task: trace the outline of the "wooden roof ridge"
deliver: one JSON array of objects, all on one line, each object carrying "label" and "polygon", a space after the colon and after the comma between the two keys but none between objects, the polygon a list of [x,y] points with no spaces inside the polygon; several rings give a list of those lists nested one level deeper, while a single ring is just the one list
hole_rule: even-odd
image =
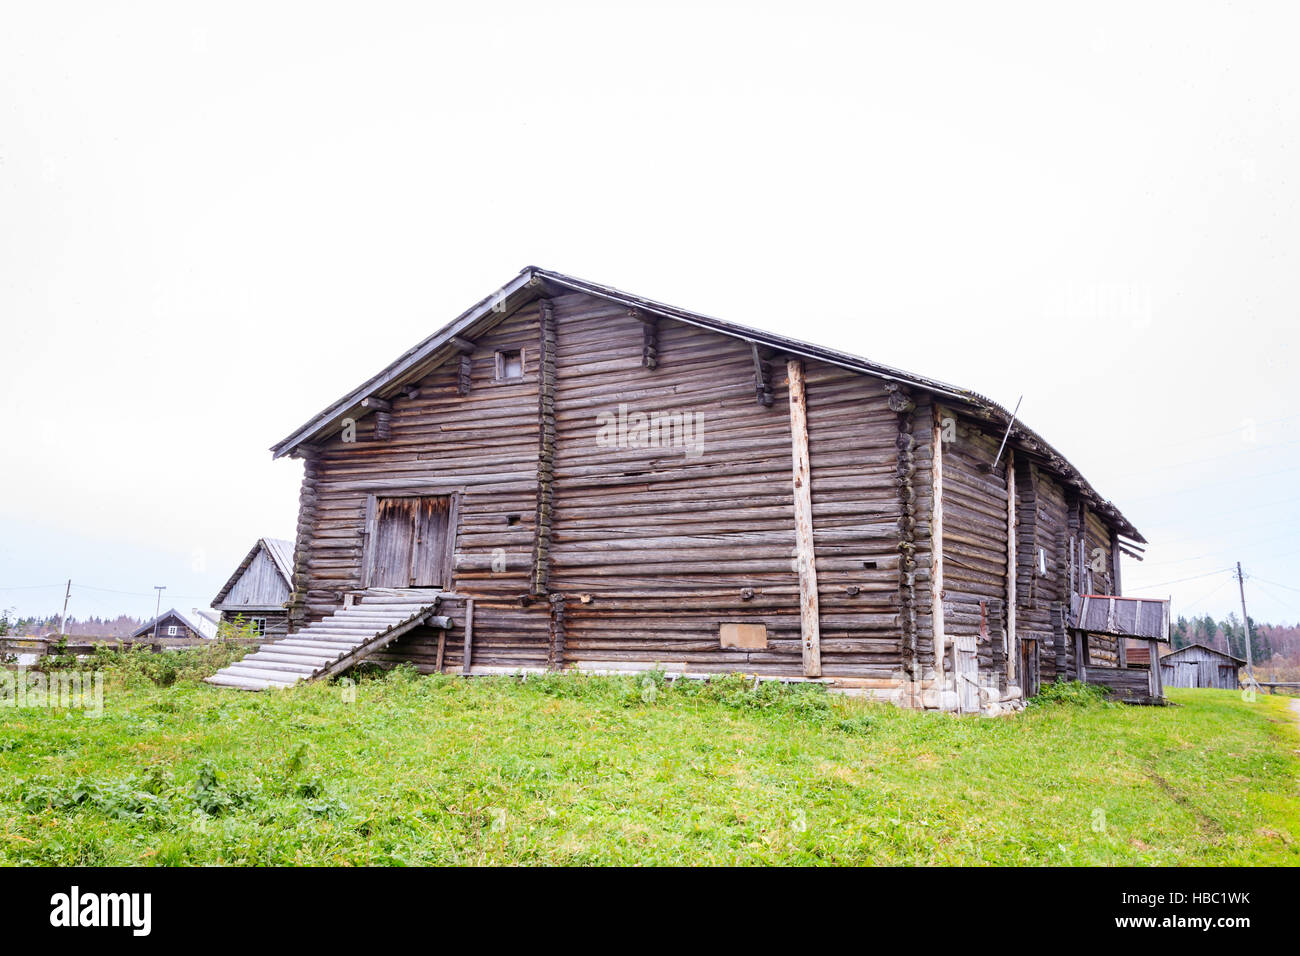
[{"label": "wooden roof ridge", "polygon": [[221,604],[242,575],[244,574],[259,551],[265,549],[285,583],[292,591],[293,585],[293,574],[292,565],[293,543],[284,539],[259,538],[215,597],[210,603],[214,606]]},{"label": "wooden roof ridge", "polygon": [[1140,544],[1147,541],[1111,501],[1103,497],[1062,454],[1000,404],[978,393],[831,348],[701,314],[559,272],[527,265],[514,278],[429,336],[271,447],[273,458],[290,455],[328,429],[340,426],[344,417],[359,418],[369,411],[360,402],[369,397],[386,397],[397,392],[400,387],[457,352],[450,342],[484,321],[495,324],[540,296],[550,287],[579,292],[763,346],[917,388],[961,405],[966,412],[1004,429],[1010,428],[1009,440],[1041,459],[1048,470],[1062,478],[1122,535]]}]

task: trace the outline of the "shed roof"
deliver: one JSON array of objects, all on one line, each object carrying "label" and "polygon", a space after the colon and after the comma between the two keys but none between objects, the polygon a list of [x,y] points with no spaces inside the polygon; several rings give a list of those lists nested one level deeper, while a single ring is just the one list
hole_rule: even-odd
[{"label": "shed roof", "polygon": [[977,393],[833,349],[678,308],[610,287],[534,266],[527,266],[516,276],[318,414],[270,448],[275,458],[293,454],[302,446],[340,427],[344,418],[358,419],[370,411],[361,404],[366,397],[390,398],[404,386],[458,353],[452,338],[478,335],[537,298],[567,291],[580,292],[651,314],[707,329],[784,353],[813,359],[921,389],[961,407],[966,412],[1004,429],[1010,426],[1010,443],[1038,459],[1045,468],[1071,485],[1112,528],[1138,543],[1146,540],[1112,502],[1102,497],[1058,451],[1001,405]]},{"label": "shed roof", "polygon": [[1112,595],[1071,595],[1071,626],[1077,629],[1094,633],[1167,642],[1169,638],[1169,600],[1124,597]]},{"label": "shed roof", "polygon": [[1187,645],[1161,657],[1162,664],[1166,661],[1184,654],[1184,652],[1197,648],[1208,652],[1219,657],[1235,662],[1240,665],[1245,665],[1246,661],[1231,654],[1200,642],[1194,642]]}]

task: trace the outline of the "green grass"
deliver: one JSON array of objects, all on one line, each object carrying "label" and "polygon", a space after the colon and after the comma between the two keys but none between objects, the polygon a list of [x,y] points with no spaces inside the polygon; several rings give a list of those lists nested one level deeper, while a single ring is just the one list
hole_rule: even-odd
[{"label": "green grass", "polygon": [[76,711],[0,709],[0,862],[10,864],[1122,864],[1300,864],[1300,735],[1285,700],[1263,697],[1250,704],[1231,692],[1173,691],[1176,708],[1140,708],[1100,704],[1076,693],[1005,719],[958,719],[830,696],[816,688],[750,687],[736,678],[706,685],[631,678],[423,679],[401,672],[357,684],[353,703],[339,685],[309,685],[284,693],[243,694],[183,680],[169,687],[109,685],[102,718],[89,720]]}]

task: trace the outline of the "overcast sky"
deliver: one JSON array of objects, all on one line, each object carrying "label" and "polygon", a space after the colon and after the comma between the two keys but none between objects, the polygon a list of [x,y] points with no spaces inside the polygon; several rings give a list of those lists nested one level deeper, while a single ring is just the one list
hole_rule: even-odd
[{"label": "overcast sky", "polygon": [[342,4],[6,3],[0,15],[0,395],[7,413],[0,477],[0,607],[54,614],[72,577],[71,615],[152,614],[155,585],[168,585],[163,606],[205,606],[258,536],[293,537],[301,464],[271,460],[268,446],[529,263],[556,269],[710,314],[815,341],[977,390],[1011,407],[1070,458],[1152,541],[1146,563],[1125,562],[1125,591],[1174,598],[1174,614],[1223,614],[1239,606],[1229,566],[1241,559],[1255,619],[1300,622],[1300,409],[1295,401],[1300,341],[1300,91],[1295,18],[1283,5],[1079,5],[1068,15],[1038,5],[553,3]]}]

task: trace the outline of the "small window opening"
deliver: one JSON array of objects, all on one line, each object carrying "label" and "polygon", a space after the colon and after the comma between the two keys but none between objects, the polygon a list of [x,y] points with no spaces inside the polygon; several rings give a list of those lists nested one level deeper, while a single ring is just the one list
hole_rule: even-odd
[{"label": "small window opening", "polygon": [[250,621],[250,630],[253,637],[260,637],[264,635],[266,630],[266,618],[252,618]]},{"label": "small window opening", "polygon": [[863,562],[863,567],[867,569],[876,569],[878,565],[877,561],[873,560]]},{"label": "small window opening", "polygon": [[1047,558],[1045,548],[1039,546],[1037,558],[1039,576],[1046,576],[1047,572]]},{"label": "small window opening", "polygon": [[498,380],[504,380],[519,379],[523,377],[523,349],[496,351],[496,376]]},{"label": "small window opening", "polygon": [[174,625],[167,626],[167,636],[172,637],[177,636],[178,627]]},{"label": "small window opening", "polygon": [[520,522],[521,518],[520,514],[508,514],[506,518],[508,526],[515,526]]}]

